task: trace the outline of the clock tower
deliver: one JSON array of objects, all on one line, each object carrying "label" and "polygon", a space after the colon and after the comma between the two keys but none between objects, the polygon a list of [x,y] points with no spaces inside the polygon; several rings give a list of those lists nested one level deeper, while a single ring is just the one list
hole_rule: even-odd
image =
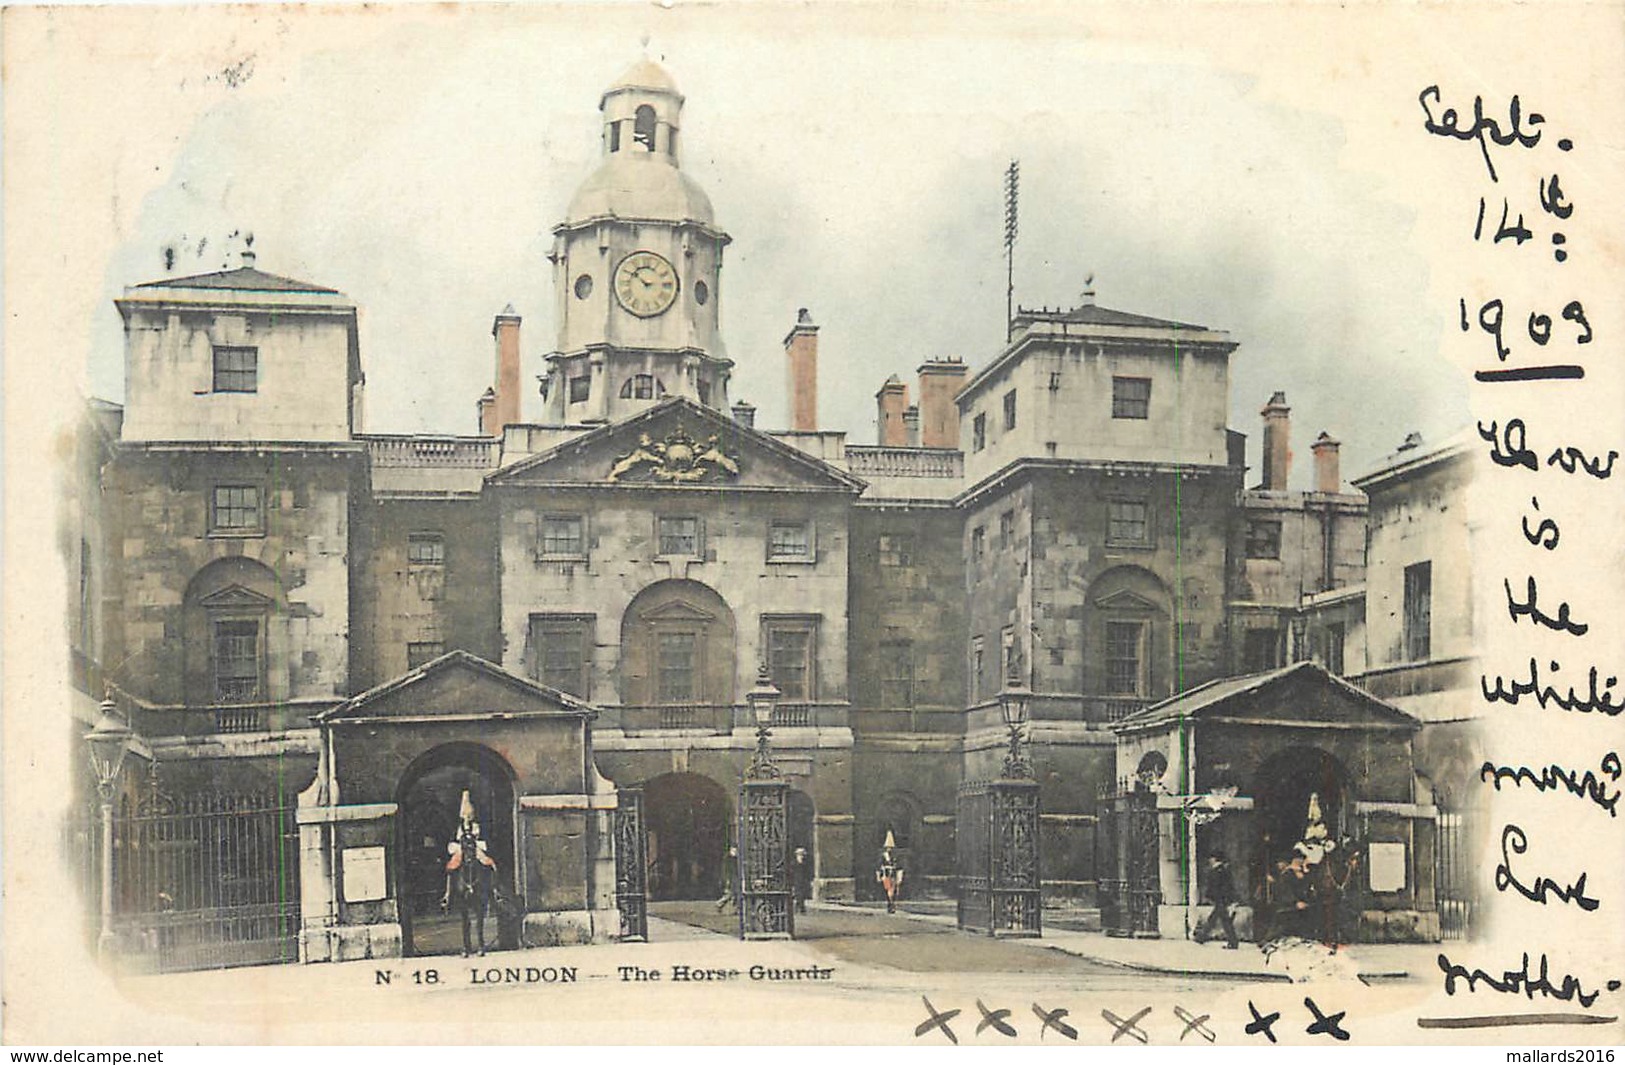
[{"label": "clock tower", "polygon": [[606,91],[601,98],[603,160],[575,194],[565,220],[554,228],[553,263],[559,337],[544,380],[546,420],[555,424],[615,421],[674,394],[726,411],[730,362],[725,356],[718,328],[719,276],[728,235],[715,225],[710,199],[679,167],[682,96],[667,71],[647,59],[639,61]]}]

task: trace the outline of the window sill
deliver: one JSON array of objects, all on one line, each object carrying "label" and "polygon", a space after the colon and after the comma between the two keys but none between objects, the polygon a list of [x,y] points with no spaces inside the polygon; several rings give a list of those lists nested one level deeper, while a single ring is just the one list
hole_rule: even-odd
[{"label": "window sill", "polygon": [[267,535],[264,528],[239,530],[233,529],[210,529],[207,535],[209,539],[242,539],[263,538]]},{"label": "window sill", "polygon": [[538,552],[534,555],[534,560],[538,563],[586,563],[590,561],[589,555],[581,554],[553,554]]},{"label": "window sill", "polygon": [[817,559],[813,556],[781,556],[767,558],[766,562],[770,565],[800,565],[807,566],[816,565]]},{"label": "window sill", "polygon": [[1154,542],[1144,541],[1133,541],[1107,540],[1105,546],[1110,549],[1117,550],[1152,551],[1158,546]]}]

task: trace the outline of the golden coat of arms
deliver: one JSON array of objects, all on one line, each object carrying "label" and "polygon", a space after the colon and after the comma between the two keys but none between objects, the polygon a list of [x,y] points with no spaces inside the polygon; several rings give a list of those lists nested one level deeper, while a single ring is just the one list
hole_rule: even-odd
[{"label": "golden coat of arms", "polygon": [[739,474],[738,461],[723,451],[717,435],[711,434],[703,445],[695,440],[680,423],[663,441],[654,442],[648,433],[641,434],[637,446],[629,453],[618,458],[612,467],[607,480],[614,482],[635,471],[647,468],[655,480],[676,483],[700,482],[711,476],[733,478]]}]

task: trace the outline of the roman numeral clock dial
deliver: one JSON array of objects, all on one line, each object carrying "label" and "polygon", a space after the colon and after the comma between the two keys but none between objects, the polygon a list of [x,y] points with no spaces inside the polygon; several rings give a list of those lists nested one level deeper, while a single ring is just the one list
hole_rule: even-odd
[{"label": "roman numeral clock dial", "polygon": [[678,293],[678,277],[671,263],[658,254],[648,251],[636,251],[625,257],[615,271],[615,292],[620,303],[628,312],[640,317],[653,317],[662,313],[672,305]]}]

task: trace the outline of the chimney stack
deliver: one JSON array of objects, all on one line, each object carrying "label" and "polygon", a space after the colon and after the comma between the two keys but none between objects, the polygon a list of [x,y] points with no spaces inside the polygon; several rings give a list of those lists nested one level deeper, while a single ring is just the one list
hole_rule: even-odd
[{"label": "chimney stack", "polygon": [[908,447],[908,434],[904,416],[908,403],[907,388],[896,375],[891,375],[876,394],[878,415],[877,431],[878,445],[885,447]]},{"label": "chimney stack", "polygon": [[1276,391],[1261,411],[1263,422],[1262,489],[1284,491],[1287,487],[1291,461],[1290,440],[1290,408],[1286,403],[1284,391]]},{"label": "chimney stack", "polygon": [[242,268],[249,269],[255,268],[256,262],[256,254],[251,247],[247,247],[240,254]]},{"label": "chimney stack", "polygon": [[956,449],[959,445],[959,412],[954,399],[963,386],[968,370],[963,361],[957,357],[929,360],[918,367],[920,428],[919,444],[924,447]]},{"label": "chimney stack", "polygon": [[1341,443],[1326,432],[1322,431],[1312,445],[1313,458],[1315,470],[1315,491],[1323,493],[1335,493],[1340,491],[1341,484],[1339,450]]},{"label": "chimney stack", "polygon": [[788,373],[790,416],[789,430],[799,432],[817,432],[817,336],[818,328],[812,321],[807,308],[800,308],[796,323],[785,339]]},{"label": "chimney stack", "polygon": [[494,389],[488,387],[477,402],[479,434],[489,437],[495,437],[501,435],[502,427],[496,422],[495,415],[496,394]]},{"label": "chimney stack", "polygon": [[754,421],[756,410],[754,406],[741,399],[732,405],[733,421],[747,428],[754,428]]},{"label": "chimney stack", "polygon": [[492,415],[497,432],[487,435],[498,435],[505,426],[520,422],[520,358],[519,335],[521,319],[510,302],[494,319],[492,334],[495,340],[495,401]]},{"label": "chimney stack", "polygon": [[903,417],[907,447],[920,447],[920,411],[917,405],[911,404],[904,409]]}]

